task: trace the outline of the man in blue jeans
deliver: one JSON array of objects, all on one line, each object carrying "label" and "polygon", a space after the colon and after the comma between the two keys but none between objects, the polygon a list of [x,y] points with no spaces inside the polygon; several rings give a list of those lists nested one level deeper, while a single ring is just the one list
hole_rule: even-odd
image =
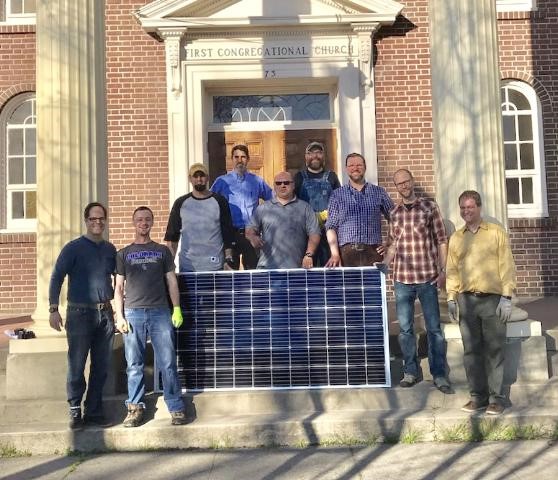
[{"label": "man in blue jeans", "polygon": [[416,341],[414,329],[414,306],[417,296],[421,304],[427,333],[429,366],[436,387],[445,394],[450,393],[451,388],[446,377],[446,350],[445,341],[441,328],[437,288],[443,288],[445,284],[445,267],[447,255],[447,240],[443,220],[438,207],[434,201],[415,196],[414,179],[410,171],[403,168],[394,173],[393,181],[401,199],[390,212],[388,249],[383,262],[375,264],[386,273],[388,265],[394,260],[393,274],[395,286],[396,309],[400,328],[399,341],[404,360],[404,376],[399,385],[404,388],[411,387],[417,382],[419,372]]},{"label": "man in blue jeans", "polygon": [[[98,202],[92,202],[85,207],[84,216],[86,227],[86,234],[66,244],[59,255],[52,274],[49,287],[49,323],[52,328],[60,332],[63,326],[66,331],[68,351],[67,395],[70,408],[70,429],[80,428],[84,422],[100,426],[110,426],[103,413],[102,394],[112,353],[114,326],[113,314],[110,301],[113,297],[112,276],[115,266],[116,249],[113,245],[103,239],[107,216],[106,208]],[[65,326],[58,309],[59,299],[62,284],[67,275],[69,280],[67,297],[68,301]],[[81,402],[86,389],[84,371],[88,353],[91,357],[89,378],[83,418],[81,411]]]},{"label": "man in blue jeans", "polygon": [[[153,213],[147,206],[141,206],[135,210],[132,217],[135,229],[135,241],[118,252],[116,263],[115,307],[118,330],[124,334],[125,354],[127,362],[128,396],[126,403],[128,413],[123,425],[127,427],[138,427],[143,421],[145,406],[143,399],[145,392],[144,374],[145,352],[148,335],[151,339],[157,364],[162,374],[164,399],[171,416],[171,424],[176,425],[186,424],[186,419],[177,370],[173,324],[177,329],[183,323],[173,256],[168,248],[151,240],[150,233],[153,223]],[[168,304],[167,290],[173,305],[172,317]]]}]

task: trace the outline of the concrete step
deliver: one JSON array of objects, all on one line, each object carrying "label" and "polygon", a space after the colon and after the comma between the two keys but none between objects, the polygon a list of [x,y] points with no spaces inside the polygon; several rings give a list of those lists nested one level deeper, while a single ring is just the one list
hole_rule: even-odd
[{"label": "concrete step", "polygon": [[[259,391],[207,392],[184,395],[188,417],[198,419],[219,416],[232,418],[241,415],[273,415],[277,416],[294,414],[307,415],[320,415],[324,413],[357,412],[364,413],[377,411],[388,412],[395,412],[401,409],[417,412],[435,410],[457,411],[468,399],[467,387],[456,386],[454,394],[444,395],[435,388],[431,382],[423,381],[411,388],[371,388]],[[31,424],[44,422],[66,424],[68,419],[68,406],[65,400],[46,400],[10,401],[2,400],[0,404],[0,425],[8,425]],[[555,407],[558,415],[558,379],[553,379],[543,384],[514,384],[510,389],[510,399],[514,407]],[[116,424],[121,423],[126,415],[124,403],[126,396],[105,397],[105,413]],[[162,396],[153,394],[146,395],[147,418],[166,418],[168,414]]]},{"label": "concrete step", "polygon": [[509,439],[515,436],[531,438],[556,435],[557,408],[512,407],[499,417],[491,418],[484,414],[469,415],[458,410],[439,410],[432,408],[417,411],[413,409],[398,409],[391,411],[349,411],[306,414],[260,415],[217,415],[200,418],[185,426],[171,426],[168,418],[156,418],[137,428],[127,429],[119,425],[105,429],[87,427],[78,431],[72,431],[58,424],[38,423],[17,427],[0,427],[0,444],[21,452],[37,455],[62,454],[74,451],[86,452],[200,448],[211,449],[271,446],[343,445],[372,444],[379,442],[462,441],[485,439]]}]

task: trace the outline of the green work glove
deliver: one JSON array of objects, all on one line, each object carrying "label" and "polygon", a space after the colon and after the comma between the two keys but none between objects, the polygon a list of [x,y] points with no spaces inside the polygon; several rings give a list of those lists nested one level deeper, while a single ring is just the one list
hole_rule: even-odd
[{"label": "green work glove", "polygon": [[179,328],[182,324],[183,323],[183,319],[182,312],[180,306],[176,306],[173,308],[172,319],[172,323],[175,328]]}]

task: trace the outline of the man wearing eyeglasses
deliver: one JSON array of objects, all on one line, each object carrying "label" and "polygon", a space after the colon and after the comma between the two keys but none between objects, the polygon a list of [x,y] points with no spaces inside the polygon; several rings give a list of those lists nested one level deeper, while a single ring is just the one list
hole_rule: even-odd
[{"label": "man wearing eyeglasses", "polygon": [[375,264],[386,273],[393,259],[393,274],[397,316],[400,327],[399,342],[404,361],[404,376],[400,383],[402,388],[413,387],[419,378],[419,368],[414,323],[414,308],[416,297],[420,301],[427,333],[429,365],[434,384],[444,394],[451,393],[451,388],[446,378],[446,346],[440,323],[440,317],[437,288],[445,288],[445,269],[447,254],[447,239],[443,220],[437,204],[431,200],[419,197],[415,193],[415,183],[411,172],[406,169],[400,169],[393,175],[393,181],[401,199],[391,212],[390,216],[388,249],[383,262]]},{"label": "man wearing eyeglasses", "polygon": [[345,161],[349,184],[334,190],[330,198],[328,214],[326,225],[326,233],[331,252],[331,256],[325,267],[346,266],[344,267],[370,266],[382,260],[381,214],[389,221],[389,213],[394,205],[384,188],[369,183],[365,180],[366,164],[364,157],[358,153],[352,153],[347,156]]},{"label": "man wearing eyeglasses", "polygon": [[211,192],[208,188],[209,177],[207,168],[202,163],[196,163],[189,168],[189,179],[193,187],[192,192],[180,197],[175,201],[171,210],[164,239],[174,256],[176,256],[179,239],[181,244],[179,255],[179,272],[206,271],[215,271],[225,269],[230,269],[233,261],[232,250],[234,239],[231,216],[227,200],[218,193]]},{"label": "man wearing eyeglasses", "polygon": [[313,256],[320,240],[320,231],[314,211],[308,203],[297,198],[294,193],[294,181],[292,175],[288,172],[281,172],[275,176],[274,183],[275,197],[258,206],[255,211],[249,226],[246,230],[246,236],[255,248],[261,250],[257,268],[262,269],[313,268]]},{"label": "man wearing eyeglasses", "polygon": [[298,172],[295,176],[295,191],[297,196],[301,199],[308,202],[312,207],[317,216],[319,224],[321,228],[321,239],[314,258],[315,266],[324,266],[330,256],[330,253],[324,228],[324,223],[327,216],[328,204],[332,191],[340,187],[340,183],[336,173],[325,168],[325,148],[322,143],[314,141],[309,144],[306,148],[305,157],[306,168]]},{"label": "man wearing eyeglasses", "polygon": [[260,200],[270,200],[272,196],[272,190],[262,178],[248,171],[249,151],[247,145],[236,145],[232,147],[231,156],[234,167],[233,171],[225,175],[218,177],[212,186],[211,191],[221,194],[229,203],[233,224],[235,237],[234,241],[233,260],[230,265],[234,269],[239,270],[241,256],[243,269],[255,269],[258,261],[257,253],[245,236],[245,230]]},{"label": "man wearing eyeglasses", "polygon": [[[103,239],[103,234],[106,225],[107,209],[96,201],[85,206],[84,215],[86,234],[66,244],[61,251],[56,261],[52,274],[49,287],[49,322],[51,327],[58,331],[65,327],[68,345],[67,397],[70,408],[70,428],[74,429],[82,427],[85,422],[103,427],[111,424],[104,418],[102,396],[103,388],[107,377],[113,342],[114,324],[113,313],[110,302],[114,295],[112,277],[115,270],[116,250],[113,244]],[[58,310],[59,298],[62,285],[67,275],[69,280],[67,296],[68,304],[65,325]],[[84,374],[86,359],[90,354],[90,370],[83,416],[81,410],[82,399],[86,389]]]}]

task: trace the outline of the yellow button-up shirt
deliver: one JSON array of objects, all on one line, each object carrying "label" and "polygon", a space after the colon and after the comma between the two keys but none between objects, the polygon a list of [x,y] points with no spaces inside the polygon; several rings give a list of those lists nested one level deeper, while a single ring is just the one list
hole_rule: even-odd
[{"label": "yellow button-up shirt", "polygon": [[499,225],[482,221],[476,233],[472,233],[466,226],[456,231],[450,238],[448,248],[446,289],[448,300],[455,300],[458,293],[470,291],[497,294],[504,296],[512,296],[516,286],[515,266],[507,234],[503,228]]}]

